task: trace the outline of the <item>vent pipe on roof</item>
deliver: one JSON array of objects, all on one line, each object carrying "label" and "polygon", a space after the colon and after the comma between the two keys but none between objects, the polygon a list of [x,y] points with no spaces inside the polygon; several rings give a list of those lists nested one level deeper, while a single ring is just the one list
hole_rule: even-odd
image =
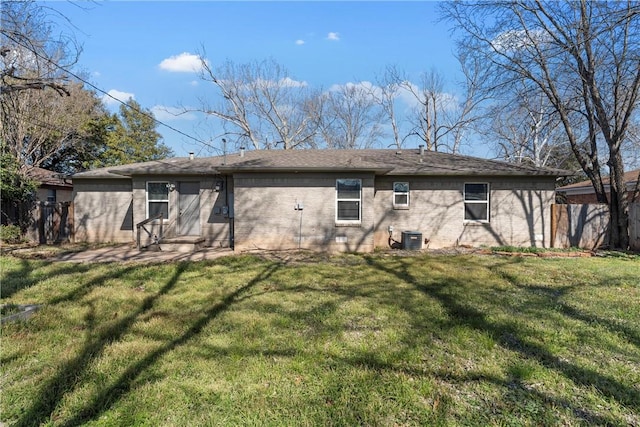
[{"label": "vent pipe on roof", "polygon": [[222,138],[223,146],[223,165],[226,165],[226,160],[227,146],[227,142],[225,138]]},{"label": "vent pipe on roof", "polygon": [[245,147],[240,147],[240,157],[244,157],[245,153]]},{"label": "vent pipe on roof", "polygon": [[194,152],[189,152],[189,159],[192,160],[194,159]]},{"label": "vent pipe on roof", "polygon": [[424,149],[424,145],[419,145],[419,152],[420,156],[423,156],[425,152]]}]

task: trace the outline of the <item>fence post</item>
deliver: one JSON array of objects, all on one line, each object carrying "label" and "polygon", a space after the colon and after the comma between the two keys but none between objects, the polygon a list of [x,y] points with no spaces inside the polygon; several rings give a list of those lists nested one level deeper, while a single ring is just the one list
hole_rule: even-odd
[{"label": "fence post", "polygon": [[70,242],[75,242],[75,238],[74,217],[74,206],[73,202],[69,202],[68,208],[67,219],[68,223],[69,239]]},{"label": "fence post", "polygon": [[557,214],[557,204],[553,203],[555,204],[551,204],[551,227],[550,246],[551,248],[555,248],[555,242],[557,230],[558,221]]},{"label": "fence post", "polygon": [[39,244],[47,244],[47,227],[46,225],[47,211],[44,200],[37,202],[37,239]]},{"label": "fence post", "polygon": [[629,203],[629,244],[631,249],[636,251],[640,251],[640,203]]}]

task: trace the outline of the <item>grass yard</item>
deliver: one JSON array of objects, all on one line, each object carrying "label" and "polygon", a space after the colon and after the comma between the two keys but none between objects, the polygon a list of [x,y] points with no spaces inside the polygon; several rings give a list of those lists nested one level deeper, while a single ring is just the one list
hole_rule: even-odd
[{"label": "grass yard", "polygon": [[207,262],[152,265],[74,264],[0,257],[2,304],[43,304],[30,320],[2,325],[0,421],[9,425],[94,426],[298,425],[302,426],[551,425],[605,425],[640,426],[640,257],[559,258],[431,255],[395,256],[387,254],[327,256],[305,253],[293,260],[237,255]]}]

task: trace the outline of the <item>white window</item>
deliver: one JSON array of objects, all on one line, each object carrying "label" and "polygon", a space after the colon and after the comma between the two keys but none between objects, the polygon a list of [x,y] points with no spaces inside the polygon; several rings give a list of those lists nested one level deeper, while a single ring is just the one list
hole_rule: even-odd
[{"label": "white window", "polygon": [[336,221],[339,223],[350,223],[359,224],[361,220],[361,179],[336,179]]},{"label": "white window", "polygon": [[490,215],[489,204],[489,183],[464,183],[464,220],[468,222],[489,222]]},{"label": "white window", "polygon": [[409,209],[409,182],[393,182],[393,207],[396,209]]},{"label": "white window", "polygon": [[168,219],[169,215],[169,182],[147,182],[147,218],[150,218],[161,213],[164,220]]}]

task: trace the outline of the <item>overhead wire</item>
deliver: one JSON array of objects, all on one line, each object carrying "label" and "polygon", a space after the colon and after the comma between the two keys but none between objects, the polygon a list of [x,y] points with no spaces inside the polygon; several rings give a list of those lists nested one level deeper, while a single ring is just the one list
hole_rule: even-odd
[{"label": "overhead wire", "polygon": [[5,34],[6,37],[15,43],[31,52],[38,57],[71,76],[84,84],[90,87],[96,91],[130,109],[151,119],[156,123],[169,129],[181,135],[206,146],[212,145],[178,129],[173,126],[169,125],[158,119],[154,115],[130,105],[126,102],[119,99],[73,72],[60,65],[26,45],[12,37]]}]

